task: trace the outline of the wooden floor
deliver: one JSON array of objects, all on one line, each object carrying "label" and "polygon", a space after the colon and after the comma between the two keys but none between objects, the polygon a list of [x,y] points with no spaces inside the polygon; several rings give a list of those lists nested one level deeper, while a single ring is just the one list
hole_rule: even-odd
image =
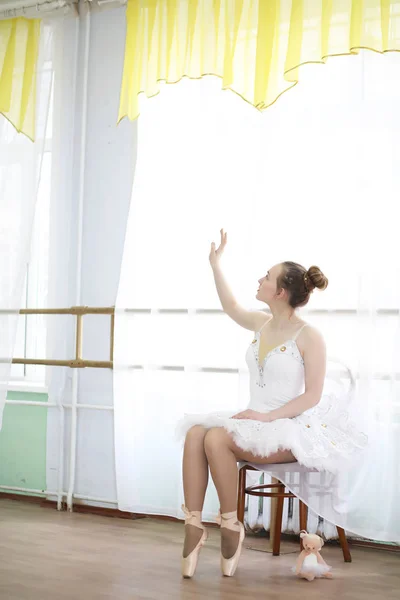
[{"label": "wooden floor", "polygon": [[[309,582],[297,579],[290,571],[297,555],[297,546],[293,545],[294,553],[279,557],[246,548],[243,552],[240,565],[234,578],[222,578],[219,569],[219,529],[210,529],[209,543],[203,548],[195,579],[181,580],[179,561],[183,528],[181,524],[151,519],[133,521],[82,514],[61,513],[34,505],[2,499],[0,505],[0,600],[162,600],[223,599],[236,600],[257,599],[280,600],[319,599],[356,600],[381,599],[388,600],[400,598],[400,555],[393,553],[353,547],[353,564],[344,564],[339,547],[324,547],[323,556],[334,569],[334,579]],[[247,537],[246,545],[261,548],[267,543],[265,539]]]}]

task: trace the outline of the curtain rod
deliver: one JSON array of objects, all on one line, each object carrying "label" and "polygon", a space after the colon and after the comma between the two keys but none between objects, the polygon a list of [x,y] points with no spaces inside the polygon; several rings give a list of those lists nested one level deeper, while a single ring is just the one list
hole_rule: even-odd
[{"label": "curtain rod", "polygon": [[77,0],[49,0],[34,2],[28,0],[24,0],[24,2],[10,2],[5,6],[9,6],[9,8],[0,7],[0,20],[1,20],[19,17],[34,18],[40,18],[50,13],[64,9],[70,10],[69,9],[77,7]]},{"label": "curtain rod", "polygon": [[40,18],[43,16],[48,16],[64,9],[64,14],[72,8],[79,15],[79,5],[83,11],[85,9],[95,12],[118,7],[125,6],[128,0],[36,0],[17,0],[11,1],[0,7],[0,20],[2,20],[19,17],[34,18]]},{"label": "curtain rod", "polygon": [[127,3],[127,0],[87,0],[92,4],[96,4],[100,6],[100,7],[107,4],[116,4],[123,5]]}]

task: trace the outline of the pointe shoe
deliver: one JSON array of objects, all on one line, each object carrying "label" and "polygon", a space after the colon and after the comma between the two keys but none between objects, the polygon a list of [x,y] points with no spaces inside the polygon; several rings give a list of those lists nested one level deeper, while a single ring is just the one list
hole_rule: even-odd
[{"label": "pointe shoe", "polygon": [[238,520],[236,511],[228,513],[219,514],[217,520],[221,527],[237,532],[239,532],[239,542],[235,553],[231,558],[227,559],[221,554],[221,570],[223,575],[227,577],[233,576],[237,568],[242,548],[243,542],[245,538],[245,529],[243,524]]},{"label": "pointe shoe", "polygon": [[190,578],[194,575],[197,565],[199,554],[202,547],[206,541],[208,536],[207,531],[201,523],[201,511],[190,511],[182,504],[182,509],[185,514],[185,525],[191,525],[203,530],[203,532],[199,541],[195,547],[186,558],[182,556],[181,563],[181,570],[183,578]]}]

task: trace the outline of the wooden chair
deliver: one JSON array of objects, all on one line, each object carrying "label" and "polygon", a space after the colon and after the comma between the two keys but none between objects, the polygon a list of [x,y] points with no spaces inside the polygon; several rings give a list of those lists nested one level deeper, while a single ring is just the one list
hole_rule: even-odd
[{"label": "wooden chair", "polygon": [[[267,498],[277,498],[277,505],[275,517],[275,522],[273,544],[273,556],[279,556],[280,552],[282,521],[284,502],[284,498],[296,498],[295,494],[285,490],[285,485],[279,482],[263,485],[253,485],[246,488],[246,477],[247,471],[265,471],[262,467],[259,469],[247,464],[241,464],[239,471],[239,483],[237,512],[239,520],[244,524],[245,501],[246,495]],[[352,560],[345,532],[342,528],[337,527],[337,531],[345,562],[352,562]],[[308,507],[299,499],[300,526],[300,530],[307,530]],[[300,542],[300,549],[303,549],[302,539]],[[265,491],[275,488],[277,491]]]}]

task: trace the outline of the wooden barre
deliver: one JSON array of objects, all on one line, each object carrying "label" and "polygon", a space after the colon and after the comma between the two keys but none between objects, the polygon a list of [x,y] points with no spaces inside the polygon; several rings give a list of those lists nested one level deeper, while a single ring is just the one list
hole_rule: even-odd
[{"label": "wooden barre", "polygon": [[1,309],[0,314],[10,314],[33,315],[55,314],[60,315],[83,315],[87,314],[110,315],[114,315],[115,311],[115,307],[97,307],[77,306],[73,306],[75,307],[54,309],[55,308],[37,309],[22,309],[18,310],[6,309]]},{"label": "wooden barre", "polygon": [[94,314],[101,315],[114,315],[115,311],[115,307],[99,307],[77,306],[72,307],[63,309],[55,309],[51,308],[45,309],[21,309],[18,314],[27,315],[41,314],[78,315]]},{"label": "wooden barre", "polygon": [[113,369],[113,361],[101,361],[80,359],[80,360],[75,359],[71,360],[62,360],[40,359],[26,359],[16,358],[11,360],[13,364],[35,365],[50,366],[61,366],[73,368],[102,368]]},{"label": "wooden barre", "polygon": [[[56,309],[52,308],[42,309],[20,309],[18,313],[22,315],[38,315],[42,314],[71,315],[76,317],[75,342],[75,358],[67,360],[16,358],[12,359],[12,364],[51,366],[60,366],[72,368],[98,368],[113,369],[114,336],[115,318],[115,307],[100,307],[74,306],[69,308],[62,308]],[[86,360],[82,358],[83,336],[83,317],[90,314],[97,315],[109,315],[111,318],[109,356],[109,360],[104,361],[92,360]],[[0,310],[0,314],[11,314],[18,312],[9,310]]]}]

